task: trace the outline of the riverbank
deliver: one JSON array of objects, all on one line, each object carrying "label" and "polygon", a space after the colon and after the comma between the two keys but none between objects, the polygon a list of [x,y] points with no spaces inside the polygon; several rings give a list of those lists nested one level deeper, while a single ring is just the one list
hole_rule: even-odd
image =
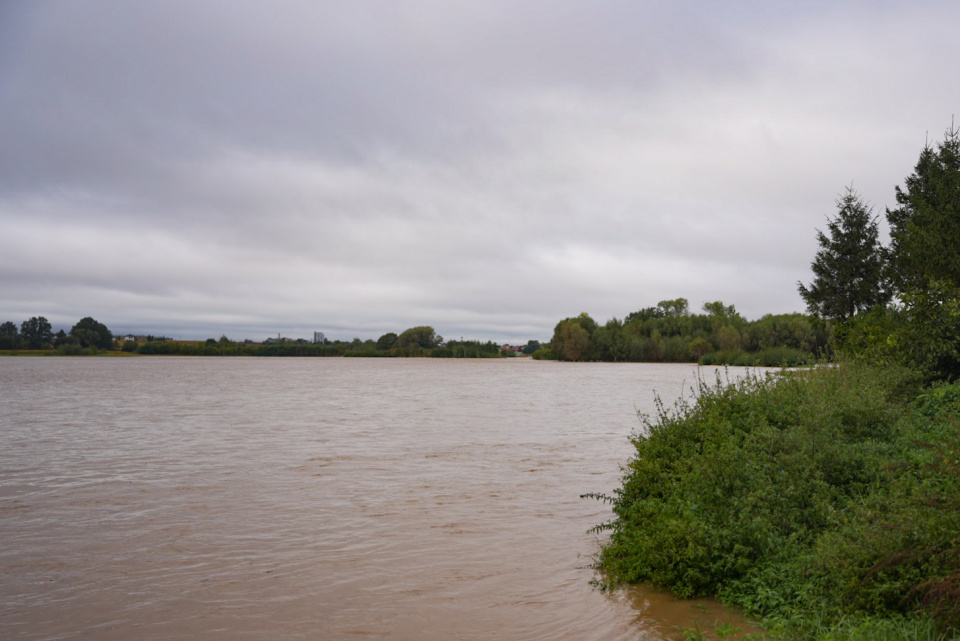
[{"label": "riverbank", "polygon": [[801,377],[755,377],[728,384],[724,381],[701,381],[696,400],[660,410],[634,438],[635,456],[626,467],[622,485],[611,497],[616,519],[598,528],[612,532],[599,561],[612,582],[652,582],[685,597],[713,595],[763,619],[768,629],[787,638],[816,639],[953,638],[960,621],[960,409],[960,384],[924,387],[919,376],[910,370],[848,363],[840,368],[817,369]]}]

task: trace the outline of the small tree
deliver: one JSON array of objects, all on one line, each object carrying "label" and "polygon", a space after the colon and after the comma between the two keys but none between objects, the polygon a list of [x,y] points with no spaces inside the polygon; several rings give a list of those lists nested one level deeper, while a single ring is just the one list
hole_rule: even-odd
[{"label": "small tree", "polygon": [[0,324],[0,349],[15,349],[18,335],[18,330],[16,324],[10,321]]},{"label": "small tree", "polygon": [[[729,327],[735,330],[739,327],[743,326],[744,320],[736,310],[734,305],[726,305],[721,301],[714,301],[703,304],[703,310],[707,315],[710,321],[711,329],[719,337],[719,332],[725,327]],[[739,343],[739,333],[737,339]]]},{"label": "small tree", "polygon": [[567,361],[594,360],[594,351],[593,338],[598,328],[597,322],[584,312],[576,317],[563,319],[556,325],[551,343],[551,349],[553,353],[559,360]]},{"label": "small tree", "polygon": [[398,335],[393,332],[389,332],[379,337],[376,344],[376,349],[380,351],[386,351],[392,348],[397,341]]},{"label": "small tree", "polygon": [[443,342],[443,338],[435,332],[434,328],[430,326],[418,326],[407,329],[398,336],[395,342],[394,346],[400,348],[417,349],[431,349],[440,346]]},{"label": "small tree", "polygon": [[45,317],[32,317],[22,323],[20,333],[26,348],[31,349],[42,349],[51,346],[54,336],[51,325]]},{"label": "small tree", "polygon": [[730,325],[725,325],[718,330],[717,335],[718,346],[721,351],[731,351],[739,349],[741,345],[741,336],[737,329]]},{"label": "small tree", "polygon": [[713,351],[712,343],[701,337],[696,338],[688,344],[689,355],[698,361],[703,358],[704,355]]},{"label": "small tree", "polygon": [[886,276],[884,251],[879,242],[877,220],[872,211],[852,188],[848,188],[845,194],[836,201],[838,212],[836,217],[828,220],[829,236],[817,229],[817,236],[820,247],[811,266],[815,278],[808,288],[798,281],[798,290],[805,301],[809,312],[820,317],[844,321],[877,305],[885,305],[891,298]]},{"label": "small tree", "polygon": [[578,361],[586,358],[589,353],[591,345],[591,339],[589,331],[582,326],[578,319],[568,319],[559,322],[556,327],[551,344],[553,352],[559,360],[568,361]]},{"label": "small tree", "polygon": [[113,338],[112,334],[108,328],[91,317],[84,317],[75,325],[71,328],[70,335],[76,338],[82,348],[94,347],[105,350],[111,349],[113,345]]},{"label": "small tree", "polygon": [[540,342],[536,340],[530,339],[527,343],[522,349],[522,353],[526,355],[531,355],[542,347]]},{"label": "small tree", "polygon": [[679,317],[686,316],[689,312],[689,303],[687,299],[682,297],[677,299],[660,301],[657,306],[659,308],[663,311],[664,315],[670,317]]}]

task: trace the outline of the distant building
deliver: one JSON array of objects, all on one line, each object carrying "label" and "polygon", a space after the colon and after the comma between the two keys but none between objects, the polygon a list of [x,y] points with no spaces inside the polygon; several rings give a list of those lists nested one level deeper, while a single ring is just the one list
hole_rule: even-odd
[{"label": "distant building", "polygon": [[325,336],[323,332],[319,332],[315,331],[314,333],[313,342],[315,344],[323,344],[325,341]]}]

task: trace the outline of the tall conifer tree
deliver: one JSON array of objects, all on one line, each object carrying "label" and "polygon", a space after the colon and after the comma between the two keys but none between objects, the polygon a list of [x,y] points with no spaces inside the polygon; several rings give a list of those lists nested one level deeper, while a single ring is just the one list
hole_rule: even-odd
[{"label": "tall conifer tree", "polygon": [[817,229],[817,236],[820,247],[811,266],[815,278],[809,287],[798,282],[798,290],[805,301],[809,312],[824,318],[844,321],[877,305],[887,304],[891,296],[887,284],[884,251],[879,242],[877,221],[871,210],[851,187],[845,193],[837,202],[838,213],[827,225],[829,236]]},{"label": "tall conifer tree", "polygon": [[943,141],[935,148],[928,144],[922,150],[913,174],[906,178],[904,188],[896,187],[897,209],[887,209],[886,216],[891,229],[891,263],[895,284],[901,293],[926,288],[929,280],[944,281],[960,286],[960,131],[952,124]]}]

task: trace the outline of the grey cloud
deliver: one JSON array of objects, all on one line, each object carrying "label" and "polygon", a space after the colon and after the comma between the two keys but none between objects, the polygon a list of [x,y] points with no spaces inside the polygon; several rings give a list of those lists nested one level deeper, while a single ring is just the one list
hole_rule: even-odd
[{"label": "grey cloud", "polygon": [[91,314],[112,327],[183,333],[193,337],[321,330],[339,338],[370,337],[416,324],[431,323],[443,334],[490,338],[548,338],[556,320],[585,310],[601,321],[676,296],[733,303],[748,316],[802,309],[794,282],[809,277],[815,230],[833,210],[833,199],[851,181],[880,212],[915,161],[927,130],[936,140],[960,101],[960,91],[942,78],[960,48],[950,29],[959,9],[934,3],[839,4],[835,3],[670,3],[609,2],[447,3],[219,2],[111,3],[65,2],[6,3],[0,21],[17,36],[0,43],[0,225],[12,248],[1,255],[0,321],[44,313],[64,320]]}]

